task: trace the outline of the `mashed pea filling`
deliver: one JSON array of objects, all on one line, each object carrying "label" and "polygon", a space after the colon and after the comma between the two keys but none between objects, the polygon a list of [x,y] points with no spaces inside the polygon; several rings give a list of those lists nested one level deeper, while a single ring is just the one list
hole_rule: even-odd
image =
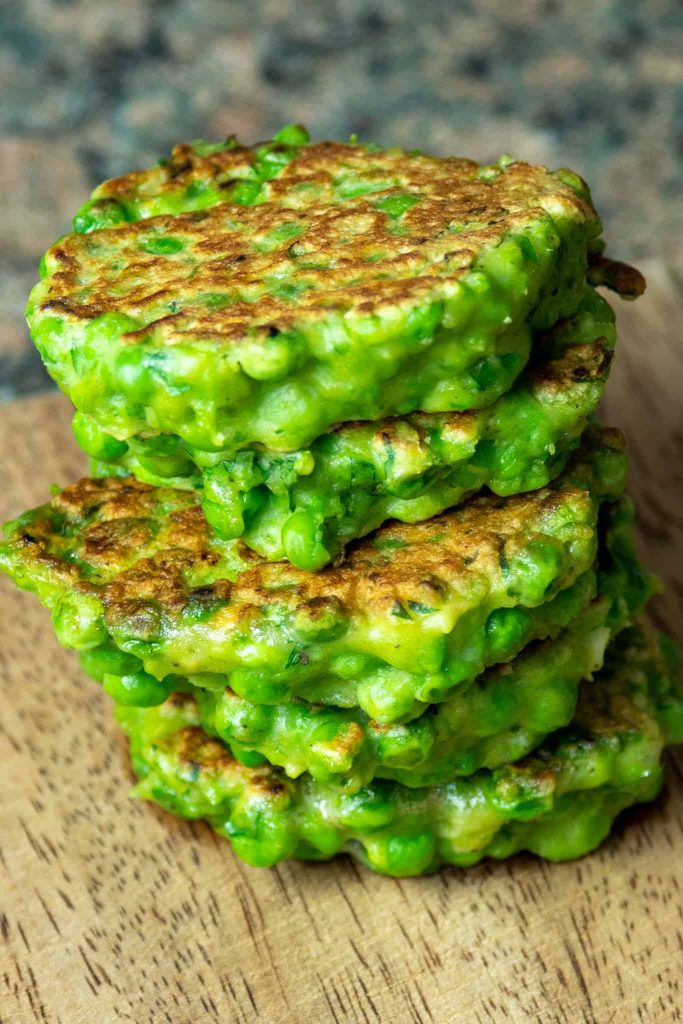
[{"label": "mashed pea filling", "polygon": [[664,744],[683,741],[683,698],[671,647],[639,626],[623,632],[609,651],[605,666],[595,679],[582,685],[573,723],[551,735],[530,757],[433,787],[412,789],[380,778],[352,794],[325,785],[306,775],[292,781],[282,770],[268,766],[248,767],[235,760],[225,745],[202,731],[199,710],[192,694],[176,693],[160,706],[148,709],[121,707],[118,719],[130,736],[133,764],[139,780],[134,792],[183,817],[206,819],[246,863],[265,867],[290,856],[323,861],[345,850],[378,872],[398,876],[420,875],[445,864],[468,866],[486,857],[503,858],[525,849],[554,862],[583,856],[605,839],[616,815],[626,807],[654,798],[662,782],[660,758]]},{"label": "mashed pea filling", "polygon": [[57,241],[46,254],[26,311],[31,333],[48,370],[88,422],[90,449],[98,441],[101,458],[120,455],[130,439],[173,435],[199,452],[231,454],[259,445],[284,453],[304,448],[337,423],[405,414],[412,411],[445,412],[483,408],[509,389],[529,358],[532,334],[576,313],[601,227],[585,183],[570,171],[551,171],[506,158],[491,166],[356,143],[309,143],[304,130],[290,127],[265,144],[246,148],[233,139],[217,146],[201,142],[177,147],[168,162],[102,184],[74,220],[75,231]]},{"label": "mashed pea filling", "polygon": [[507,495],[542,487],[561,471],[602,396],[615,343],[614,313],[604,299],[587,287],[577,314],[536,337],[531,364],[508,392],[487,408],[468,413],[418,414],[378,422],[344,424],[316,440],[310,448],[286,454],[257,448],[235,454],[202,452],[182,443],[176,435],[129,439],[120,456],[101,462],[113,440],[101,437],[92,418],[77,413],[73,426],[81,447],[92,454],[94,475],[131,474],[156,486],[190,487],[202,492],[202,507],[209,522],[224,538],[239,538],[264,557],[273,560],[287,559],[300,568],[315,570],[330,562],[351,541],[374,530],[388,519],[414,522],[431,518],[486,486],[496,494]]}]

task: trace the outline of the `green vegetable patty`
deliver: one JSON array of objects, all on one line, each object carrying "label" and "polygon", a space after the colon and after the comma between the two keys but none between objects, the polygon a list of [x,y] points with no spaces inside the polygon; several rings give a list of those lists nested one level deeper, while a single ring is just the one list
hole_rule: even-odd
[{"label": "green vegetable patty", "polygon": [[[200,452],[168,434],[154,438],[130,439],[125,451],[113,462],[92,465],[96,475],[129,473],[156,486],[191,487],[203,491],[202,506],[211,525],[225,538],[242,537],[246,544],[270,560],[287,559],[300,568],[316,570],[335,558],[347,543],[374,530],[389,518],[411,523],[432,517],[486,486],[503,496],[541,487],[560,472],[602,396],[615,342],[614,315],[608,304],[589,287],[575,316],[536,336],[531,363],[512,388],[484,410],[455,413],[415,413],[396,419],[343,425],[317,439],[310,448],[287,454],[261,449],[245,450],[237,454]],[[91,418],[77,413],[73,427],[82,446],[97,455],[101,446]]]},{"label": "green vegetable patty", "polygon": [[[525,756],[547,734],[567,724],[574,713],[579,682],[601,667],[607,641],[641,612],[652,586],[635,558],[631,535],[632,515],[630,505],[624,502],[603,509],[601,547],[596,571],[586,572],[559,602],[563,606],[547,617],[549,634],[557,638],[529,645],[513,661],[485,672],[446,701],[428,708],[420,717],[405,724],[381,725],[357,708],[348,710],[311,704],[301,700],[270,706],[252,703],[227,688],[212,690],[193,688],[185,676],[171,675],[151,694],[136,684],[141,666],[132,656],[100,648],[81,654],[84,669],[104,684],[115,700],[125,704],[156,702],[175,689],[195,693],[203,728],[226,742],[240,762],[254,766],[266,760],[282,767],[293,778],[308,770],[317,780],[354,791],[375,777],[391,778],[410,786],[432,785]],[[575,613],[563,631],[558,612]]]},{"label": "green vegetable patty", "polygon": [[336,423],[423,411],[440,412],[484,407],[509,388],[529,357],[530,330],[546,328],[576,311],[601,228],[585,183],[569,170],[551,171],[506,158],[491,166],[353,143],[309,143],[304,130],[289,127],[268,143],[248,148],[231,139],[217,146],[203,142],[180,146],[159,166],[102,184],[74,220],[75,232],[59,240],[47,253],[27,310],[32,335],[50,373],[89,422],[89,447],[98,446],[101,458],[117,457],[129,439],[171,434],[203,452],[234,452],[258,443],[280,452],[303,449]]},{"label": "green vegetable patty", "polygon": [[420,875],[444,864],[468,866],[487,856],[504,858],[524,848],[551,860],[575,859],[591,850],[607,836],[614,817],[627,806],[654,798],[662,782],[660,756],[664,743],[683,741],[683,694],[677,680],[672,650],[641,629],[626,630],[614,643],[602,673],[582,687],[574,721],[551,737],[529,758],[431,788],[413,789],[381,779],[350,795],[304,776],[291,781],[281,769],[265,766],[249,768],[236,761],[223,743],[210,737],[201,729],[199,709],[192,695],[177,693],[157,709],[120,708],[118,718],[130,736],[133,766],[140,780],[133,793],[186,818],[204,818],[222,835],[228,837],[236,853],[249,864],[266,867],[288,857],[324,860],[346,850],[377,871],[396,876]]},{"label": "green vegetable patty", "polygon": [[416,717],[427,703],[442,700],[489,665],[511,656],[548,624],[547,608],[572,602],[571,589],[592,566],[597,553],[599,507],[622,494],[626,470],[623,436],[615,430],[588,429],[585,442],[563,473],[548,487],[508,499],[484,496],[422,524],[389,524],[352,548],[345,563],[315,573],[260,560],[239,542],[223,542],[212,533],[193,494],[124,479],[83,480],[7,526],[8,538],[0,547],[0,564],[20,586],[35,592],[50,609],[59,641],[84,650],[112,642],[120,651],[136,655],[143,663],[142,687],[178,671],[201,687],[224,686],[255,702],[278,703],[297,695],[343,707],[358,705],[380,723]]},{"label": "green vegetable patty", "polygon": [[597,553],[599,508],[622,493],[625,474],[623,438],[617,431],[589,427],[584,442],[563,473],[547,488],[508,498],[484,496],[422,524],[389,524],[351,548],[345,563],[312,574],[285,563],[265,563],[237,541],[223,542],[212,533],[192,492],[153,488],[130,478],[80,481],[7,526],[7,540],[0,547],[0,565],[21,587],[34,591],[51,612],[58,637],[65,645],[87,650],[107,643],[142,660],[142,687],[178,671],[202,688],[230,686],[237,694],[259,703],[280,703],[296,695],[337,706],[360,705],[375,721],[390,722],[419,715],[424,705],[445,699],[489,665],[510,658],[536,635],[547,635],[549,603],[566,604],[568,591],[593,565]]}]

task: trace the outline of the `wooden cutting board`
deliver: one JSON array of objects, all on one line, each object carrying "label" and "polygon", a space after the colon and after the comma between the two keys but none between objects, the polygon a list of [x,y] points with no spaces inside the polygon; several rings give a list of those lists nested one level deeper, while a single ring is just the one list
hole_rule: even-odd
[{"label": "wooden cutting board", "polygon": [[[108,697],[80,674],[75,655],[57,648],[46,611],[3,579],[0,583],[0,674],[3,686],[0,719],[0,1024],[204,1024],[352,1024],[489,1024],[493,1022],[538,1022],[542,1024],[645,1024],[683,1020],[683,755],[669,755],[669,787],[655,806],[628,813],[600,852],[573,864],[549,866],[527,855],[463,871],[445,870],[427,879],[398,881],[374,876],[345,858],[329,865],[286,864],[271,870],[248,869],[203,824],[189,824],[126,797],[131,780],[124,741],[114,726]],[[673,277],[654,264],[647,295],[635,305],[619,303],[620,343],[605,418],[627,430],[631,447],[631,488],[638,499],[643,555],[668,581],[667,595],[656,602],[655,619],[683,641],[683,307]],[[49,395],[0,407],[0,520],[46,499],[50,483],[67,484],[86,468],[70,436],[68,402]]]}]

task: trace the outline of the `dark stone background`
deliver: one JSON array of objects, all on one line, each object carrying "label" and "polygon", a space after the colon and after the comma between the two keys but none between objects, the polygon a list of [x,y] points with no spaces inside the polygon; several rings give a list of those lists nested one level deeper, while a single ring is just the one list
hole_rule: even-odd
[{"label": "dark stone background", "polygon": [[67,228],[71,215],[99,180],[154,161],[176,141],[197,137],[220,138],[234,131],[251,142],[294,120],[306,123],[315,137],[344,137],[355,131],[362,138],[489,160],[504,152],[556,166],[568,163],[589,179],[605,223],[612,253],[634,261],[656,255],[681,266],[679,239],[683,210],[683,0],[598,0],[588,3],[553,0],[318,0],[247,0],[0,0],[0,175],[5,199],[0,220],[0,398],[29,393],[49,385],[29,342],[22,309],[42,251]]}]

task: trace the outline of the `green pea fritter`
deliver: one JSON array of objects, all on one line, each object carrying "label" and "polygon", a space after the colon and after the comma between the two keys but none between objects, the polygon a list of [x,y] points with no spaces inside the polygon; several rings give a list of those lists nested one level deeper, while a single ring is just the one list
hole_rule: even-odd
[{"label": "green pea fritter", "polygon": [[350,795],[303,776],[294,781],[273,766],[247,767],[234,759],[225,745],[201,729],[199,710],[192,694],[175,693],[162,705],[152,709],[120,708],[117,717],[130,736],[133,767],[140,781],[133,792],[183,817],[204,819],[230,841],[236,854],[251,865],[269,866],[287,857],[323,860],[348,851],[376,871],[395,876],[419,875],[445,864],[468,866],[485,857],[503,858],[525,849],[553,861],[576,858],[592,850],[607,836],[614,818],[623,808],[654,798],[663,780],[660,758],[664,743],[683,741],[683,698],[671,647],[638,627],[622,632],[610,649],[603,671],[582,687],[574,720],[525,759],[430,788],[412,789],[381,779]]},{"label": "green pea fritter", "polygon": [[[561,471],[603,395],[615,341],[614,315],[608,304],[588,287],[575,316],[536,336],[531,362],[510,390],[485,409],[455,413],[416,413],[372,423],[346,423],[317,439],[310,448],[286,454],[264,449],[245,450],[236,454],[199,452],[170,435],[130,440],[123,454],[111,462],[93,462],[94,475],[132,474],[157,486],[190,487],[202,491],[202,508],[211,525],[225,538],[241,537],[247,545],[269,560],[286,559],[301,568],[315,570],[330,562],[351,541],[374,530],[389,518],[411,523],[433,517],[486,486],[496,494],[507,495],[542,487]],[[73,425],[82,447],[91,446],[91,418],[77,414]],[[97,438],[91,449],[96,456],[100,447]]]},{"label": "green pea fritter", "polygon": [[[641,612],[652,589],[634,554],[631,534],[632,509],[624,500],[602,511],[600,550],[595,570],[584,574],[575,588],[576,604],[584,604],[563,631],[556,623],[553,639],[530,644],[509,663],[489,669],[445,701],[426,709],[421,716],[405,724],[381,725],[357,708],[345,710],[296,700],[280,705],[261,705],[245,700],[228,688],[210,690],[193,687],[185,676],[173,675],[164,681],[167,690],[193,692],[204,730],[226,742],[239,761],[252,766],[268,761],[283,768],[292,778],[308,772],[319,781],[353,791],[377,777],[393,779],[411,787],[433,785],[526,756],[548,733],[568,724],[574,714],[579,683],[601,667],[607,642]],[[101,648],[81,654],[83,668],[102,683],[114,699],[124,704],[146,703],[149,694],[138,685],[139,662],[131,656]]]},{"label": "green pea fritter", "polygon": [[602,267],[601,278],[638,291],[643,281],[633,272],[611,273],[600,262],[600,224],[585,183],[569,170],[554,171],[505,158],[492,166],[351,142],[310,144],[303,129],[289,127],[267,143],[245,148],[233,138],[218,146],[201,142],[176,147],[170,159],[152,168],[103,183],[74,220],[75,231],[59,240],[46,254],[26,312],[33,337],[51,375],[88,420],[88,443],[104,458],[120,455],[128,439],[169,434],[202,451],[236,451],[258,444],[281,452],[302,449],[335,424],[414,411],[441,412],[484,407],[510,387],[528,359],[532,330],[543,329],[577,311],[590,259]]},{"label": "green pea fritter", "polygon": [[280,703],[295,696],[343,707],[359,705],[377,722],[392,722],[417,716],[426,704],[443,701],[487,666],[510,658],[534,637],[548,635],[556,621],[573,617],[581,575],[591,570],[597,554],[599,508],[623,492],[626,467],[622,436],[616,431],[591,427],[564,472],[548,487],[513,497],[482,496],[422,524],[389,524],[350,548],[345,563],[315,573],[261,560],[238,541],[222,541],[210,529],[193,492],[154,488],[132,479],[82,480],[6,526],[7,538],[0,546],[0,567],[49,607],[60,642],[85,651],[106,644],[140,659],[144,670],[138,680],[143,690],[177,672],[199,687],[226,686],[256,703]]}]

